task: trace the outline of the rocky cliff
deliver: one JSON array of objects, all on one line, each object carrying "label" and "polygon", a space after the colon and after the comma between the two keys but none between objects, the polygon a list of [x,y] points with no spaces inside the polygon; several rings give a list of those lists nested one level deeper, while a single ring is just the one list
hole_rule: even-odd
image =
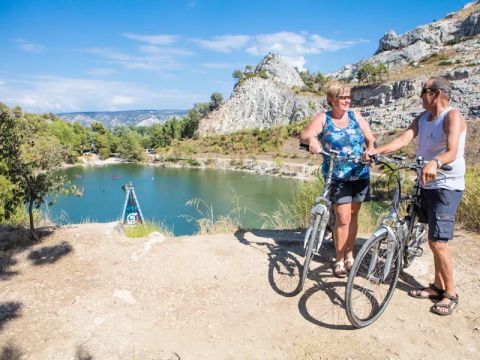
[{"label": "rocky cliff", "polygon": [[199,134],[203,135],[215,133],[228,133],[248,128],[265,128],[292,123],[314,114],[325,107],[325,100],[317,96],[309,95],[300,95],[295,92],[304,85],[297,71],[284,62],[279,55],[269,54],[256,66],[254,75],[238,83],[235,87],[231,96],[222,106],[200,122],[199,127]]},{"label": "rocky cliff", "polygon": [[[480,117],[480,1],[467,5],[458,12],[448,14],[445,18],[419,27],[402,35],[398,35],[393,31],[389,31],[380,39],[378,49],[372,57],[344,67],[329,75],[332,79],[343,79],[352,82],[352,105],[364,114],[375,130],[398,128],[407,126],[415,115],[419,114],[422,110],[419,94],[423,83],[432,76],[446,76],[453,82],[452,105],[458,107],[467,120]],[[327,107],[325,99],[314,95],[300,95],[298,90],[304,85],[297,71],[286,64],[279,56],[268,54],[255,68],[256,75],[238,83],[229,100],[221,107],[200,123],[198,134],[227,133],[249,128],[263,128],[291,123],[310,116]],[[358,69],[366,62],[374,64],[385,64],[389,70],[389,77],[380,84],[360,84],[356,79]]]}]

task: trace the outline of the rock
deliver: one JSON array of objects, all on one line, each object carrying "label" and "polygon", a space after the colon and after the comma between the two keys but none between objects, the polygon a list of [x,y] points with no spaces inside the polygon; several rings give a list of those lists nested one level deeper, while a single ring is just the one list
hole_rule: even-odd
[{"label": "rock", "polygon": [[305,85],[301,78],[299,74],[295,69],[290,66],[278,55],[270,53],[262,59],[262,61],[256,66],[255,71],[257,73],[266,72],[269,79],[275,80],[288,86],[294,86],[301,87]]},{"label": "rock", "polygon": [[286,85],[273,80],[255,77],[246,80],[240,85],[235,88],[231,96],[222,106],[200,122],[198,132],[200,136],[210,135],[214,133],[224,134],[245,129],[259,128],[260,129],[269,128],[276,125],[286,125],[306,118],[324,109],[326,105],[325,99],[315,96],[297,95]]},{"label": "rock", "polygon": [[[379,46],[373,57],[369,58],[368,61],[374,64],[384,64],[390,69],[403,65],[417,63],[419,60],[424,59],[431,55],[452,47],[457,48],[457,45],[467,41],[471,38],[480,34],[480,11],[476,5],[471,7],[471,12],[464,16],[448,15],[443,19],[424,25],[418,27],[402,35],[398,35],[395,31],[389,30],[379,41]],[[355,64],[348,65],[329,75],[336,79],[355,79],[359,67],[367,60],[363,60]],[[475,39],[477,44],[479,39]]]},{"label": "rock", "polygon": [[137,301],[136,300],[132,295],[130,291],[126,290],[115,290],[113,294],[113,296],[114,298],[131,305],[136,304]]}]

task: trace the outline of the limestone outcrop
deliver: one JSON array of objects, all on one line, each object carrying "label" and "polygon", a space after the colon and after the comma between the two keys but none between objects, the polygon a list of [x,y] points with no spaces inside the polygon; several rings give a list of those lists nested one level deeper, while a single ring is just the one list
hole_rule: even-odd
[{"label": "limestone outcrop", "polygon": [[254,76],[242,81],[236,85],[231,96],[222,106],[200,122],[198,132],[200,136],[216,133],[222,134],[251,128],[267,128],[277,125],[286,125],[309,117],[325,108],[326,104],[325,100],[320,97],[312,95],[300,95],[296,93],[300,87],[304,85],[297,71],[282,60],[280,56],[269,54],[258,64],[255,70],[255,74],[266,74],[266,78],[259,76]]}]

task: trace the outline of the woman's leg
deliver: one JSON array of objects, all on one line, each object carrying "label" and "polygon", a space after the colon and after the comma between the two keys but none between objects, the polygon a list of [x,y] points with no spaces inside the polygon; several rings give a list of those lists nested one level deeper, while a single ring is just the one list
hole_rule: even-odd
[{"label": "woman's leg", "polygon": [[334,236],[336,251],[336,261],[339,262],[344,260],[344,256],[346,251],[346,247],[349,235],[350,227],[352,212],[352,206],[351,202],[346,204],[339,204],[335,205],[335,210],[336,218],[334,230]]},{"label": "woman's leg", "polygon": [[349,225],[348,234],[346,242],[344,257],[346,259],[353,259],[353,252],[357,236],[358,228],[358,214],[360,210],[362,203],[355,202],[351,204],[351,217]]}]

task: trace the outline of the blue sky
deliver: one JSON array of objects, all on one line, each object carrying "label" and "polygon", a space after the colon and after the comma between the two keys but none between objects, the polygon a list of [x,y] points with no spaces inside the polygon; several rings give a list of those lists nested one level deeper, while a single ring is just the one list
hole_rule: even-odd
[{"label": "blue sky", "polygon": [[143,109],[189,109],[194,103],[207,101],[212,92],[220,92],[228,99],[234,85],[233,70],[256,64],[270,51],[280,53],[292,64],[313,71],[329,72],[372,55],[378,46],[378,41],[386,31],[393,30],[400,34],[445,16],[449,12],[458,10],[469,1],[451,0],[395,0],[373,1],[347,0],[342,1],[302,0],[169,0],[0,0],[0,101],[10,106],[19,105],[26,111],[36,112],[101,111]]}]

